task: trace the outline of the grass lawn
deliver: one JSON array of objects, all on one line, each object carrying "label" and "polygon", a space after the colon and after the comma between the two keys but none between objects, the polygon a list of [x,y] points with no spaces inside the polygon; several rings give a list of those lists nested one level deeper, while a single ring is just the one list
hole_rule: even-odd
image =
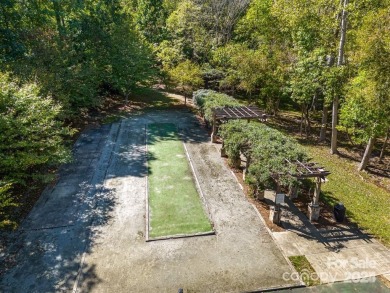
[{"label": "grass lawn", "polygon": [[301,255],[303,256],[290,256],[289,259],[301,277],[306,286],[315,286],[320,284],[320,281],[317,274],[305,256]]},{"label": "grass lawn", "polygon": [[196,188],[192,172],[182,142],[179,138],[177,131],[177,127],[173,124],[149,124],[147,131],[148,161],[149,176],[148,174],[149,218],[149,237],[152,238],[185,234],[192,234],[212,231],[212,227],[203,207],[201,200]]},{"label": "grass lawn", "polygon": [[328,178],[328,182],[322,185],[322,200],[333,206],[336,202],[343,202],[347,210],[347,216],[353,221],[358,223],[360,227],[371,233],[388,246],[390,246],[390,195],[387,191],[368,180],[368,174],[357,172],[357,163],[335,156],[329,154],[329,147],[317,146],[304,146],[311,157],[312,155],[314,161],[321,164],[332,173]]}]

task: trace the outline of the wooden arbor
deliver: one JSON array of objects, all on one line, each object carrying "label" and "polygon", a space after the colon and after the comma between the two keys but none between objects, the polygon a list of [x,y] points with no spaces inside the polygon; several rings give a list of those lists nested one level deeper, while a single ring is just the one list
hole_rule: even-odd
[{"label": "wooden arbor", "polygon": [[256,106],[239,106],[235,107],[225,107],[217,108],[213,109],[213,116],[212,127],[211,142],[216,142],[217,122],[225,121],[235,119],[247,119],[249,123],[249,121],[254,119],[262,121],[266,121],[267,115],[263,112]]},{"label": "wooden arbor", "polygon": [[[313,198],[311,203],[309,203],[308,210],[308,216],[310,221],[318,220],[320,214],[320,210],[319,201],[321,189],[321,183],[325,180],[326,176],[330,175],[331,173],[315,163],[309,162],[304,163],[299,161],[292,162],[286,159],[287,164],[294,165],[295,172],[290,175],[299,179],[314,178],[316,185]],[[296,196],[296,189],[291,191],[291,195],[292,197]]]}]

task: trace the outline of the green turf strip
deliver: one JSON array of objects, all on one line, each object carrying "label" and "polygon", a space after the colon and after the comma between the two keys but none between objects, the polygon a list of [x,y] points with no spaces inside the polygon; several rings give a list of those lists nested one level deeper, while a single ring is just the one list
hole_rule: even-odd
[{"label": "green turf strip", "polygon": [[148,164],[149,173],[148,178],[149,214],[149,238],[156,238],[166,236],[171,236],[185,234],[193,234],[212,231],[212,227],[208,218],[205,213],[203,206],[195,185],[193,176],[184,148],[183,144],[180,140],[177,131],[177,127],[173,124],[164,123],[158,124],[149,124],[147,130]]}]

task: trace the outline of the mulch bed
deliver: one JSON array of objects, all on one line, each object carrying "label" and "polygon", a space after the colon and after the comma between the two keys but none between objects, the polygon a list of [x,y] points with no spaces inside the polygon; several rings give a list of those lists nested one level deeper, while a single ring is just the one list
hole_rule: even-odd
[{"label": "mulch bed", "polygon": [[[342,228],[346,229],[351,228],[357,228],[357,224],[353,223],[354,222],[349,221],[348,217],[345,217],[343,222],[337,222],[334,216],[333,208],[320,200],[320,205],[321,209],[320,216],[318,220],[311,223],[318,229],[323,229],[328,230],[326,229]],[[308,215],[308,204],[312,201],[307,191],[301,190],[301,192],[297,198],[293,200],[294,204],[303,214]]]},{"label": "mulch bed", "polygon": [[255,199],[250,192],[249,187],[243,180],[243,170],[241,169],[235,169],[231,168],[228,164],[228,160],[224,157],[224,163],[232,170],[238,181],[241,185],[243,187],[243,191],[246,196],[247,200],[256,207],[256,208],[263,218],[267,226],[271,231],[276,232],[282,232],[286,230],[280,225],[275,224],[271,221],[269,219],[270,211],[270,207],[266,202],[259,200]]}]

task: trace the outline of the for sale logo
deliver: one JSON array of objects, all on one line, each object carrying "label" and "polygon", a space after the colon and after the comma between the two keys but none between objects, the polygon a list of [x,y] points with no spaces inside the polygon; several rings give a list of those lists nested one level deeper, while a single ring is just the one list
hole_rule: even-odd
[{"label": "for sale logo", "polygon": [[325,261],[326,270],[319,272],[313,272],[305,269],[299,272],[285,272],[282,277],[286,281],[294,281],[296,282],[301,281],[306,282],[308,279],[314,282],[327,283],[339,281],[358,283],[364,283],[375,282],[375,272],[374,270],[377,266],[377,262],[368,258],[364,259],[360,259],[356,257],[353,257],[349,259],[339,259],[335,257],[328,257],[326,263]]}]

